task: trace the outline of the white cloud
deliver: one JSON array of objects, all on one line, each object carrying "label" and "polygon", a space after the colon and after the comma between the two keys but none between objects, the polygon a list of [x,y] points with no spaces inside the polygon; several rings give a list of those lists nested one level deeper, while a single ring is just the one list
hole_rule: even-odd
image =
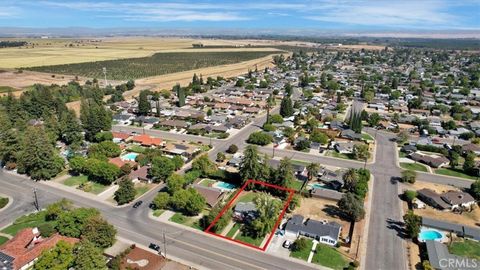
[{"label": "white cloud", "polygon": [[447,2],[441,1],[397,1],[341,1],[341,4],[333,6],[329,4],[329,9],[308,14],[304,17],[308,19],[329,22],[350,24],[354,25],[383,26],[405,26],[419,28],[444,27],[457,25],[459,18],[447,12],[449,6]]}]

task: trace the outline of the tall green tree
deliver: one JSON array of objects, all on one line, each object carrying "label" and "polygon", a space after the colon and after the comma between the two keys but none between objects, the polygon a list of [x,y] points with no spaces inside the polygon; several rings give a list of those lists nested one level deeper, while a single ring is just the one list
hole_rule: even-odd
[{"label": "tall green tree", "polygon": [[281,205],[280,201],[265,193],[259,193],[254,197],[253,201],[256,206],[258,214],[258,217],[251,222],[245,224],[245,229],[248,234],[255,238],[264,237],[267,233],[271,232],[274,226],[279,213],[281,209]]},{"label": "tall green tree", "polygon": [[[465,158],[464,164],[463,165],[463,169],[465,173],[472,175],[476,172],[475,163],[475,154],[473,153],[468,153]],[[478,167],[477,170],[479,169]]]},{"label": "tall green tree", "polygon": [[255,180],[259,178],[262,168],[260,156],[259,156],[257,147],[252,145],[248,145],[245,149],[243,154],[244,154],[240,164],[239,173],[243,183],[250,179],[254,179]]},{"label": "tall green tree", "polygon": [[102,105],[94,101],[90,100],[82,100],[81,104],[80,115],[80,119],[83,127],[85,131],[85,138],[90,141],[95,141],[95,135],[100,132],[110,130],[112,125],[112,116],[111,111],[106,108]]},{"label": "tall green tree", "polygon": [[349,191],[352,192],[354,191],[358,181],[358,175],[356,170],[352,168],[349,168],[342,177],[342,179],[344,182],[344,188]]},{"label": "tall green tree", "polygon": [[151,111],[151,105],[149,99],[148,101],[148,96],[150,93],[150,91],[148,90],[142,90],[139,95],[138,104],[138,113],[141,115],[146,115],[150,113]]},{"label": "tall green tree", "polygon": [[216,171],[217,167],[216,166],[209,158],[207,154],[203,154],[192,162],[192,169],[195,170],[200,171],[203,176],[205,177],[212,174],[212,173]]},{"label": "tall green tree", "polygon": [[52,178],[58,174],[64,167],[64,161],[58,154],[53,143],[45,131],[43,127],[28,127],[21,143],[21,150],[18,154],[18,167],[19,171],[24,172],[30,176],[33,180],[47,180]]},{"label": "tall green tree", "polygon": [[302,185],[301,189],[302,191],[307,183],[312,181],[314,177],[316,177],[318,174],[320,169],[320,165],[317,163],[313,163],[313,162],[306,166],[307,172],[307,178],[306,180]]},{"label": "tall green tree", "polygon": [[292,186],[293,182],[294,180],[295,182],[295,174],[291,160],[291,159],[285,157],[280,160],[280,162],[277,168],[274,172],[273,184],[284,187],[288,187]]},{"label": "tall green tree", "polygon": [[60,139],[68,145],[72,145],[79,146],[83,139],[82,128],[80,123],[76,116],[74,111],[70,110],[66,110],[61,114],[59,119],[60,133]]},{"label": "tall green tree", "polygon": [[136,191],[133,182],[127,177],[123,177],[119,182],[119,188],[115,191],[114,196],[115,201],[120,205],[122,205],[130,202],[134,200],[135,199]]},{"label": "tall green tree", "polygon": [[73,265],[74,259],[73,249],[73,245],[67,242],[60,240],[54,248],[43,251],[39,258],[34,264],[33,269],[36,270],[64,270],[68,269]]},{"label": "tall green tree", "polygon": [[107,263],[106,259],[102,253],[102,249],[98,248],[91,242],[87,240],[83,240],[75,245],[73,252],[75,258],[73,264],[75,270],[107,270]]},{"label": "tall green tree", "polygon": [[291,99],[290,96],[286,95],[287,96],[284,96],[281,102],[280,109],[280,115],[283,117],[289,117],[293,115],[294,111],[293,104]]},{"label": "tall green tree", "polygon": [[185,105],[185,101],[186,97],[185,89],[183,88],[178,84],[176,84],[173,89],[173,92],[175,92],[177,96],[178,100],[178,104],[177,102],[178,107],[183,107]]},{"label": "tall green tree", "polygon": [[86,222],[83,228],[82,233],[82,238],[86,239],[93,243],[96,247],[104,249],[112,246],[115,241],[115,237],[117,232],[113,225],[110,224],[104,219],[99,215],[97,215],[89,218]]},{"label": "tall green tree", "polygon": [[358,199],[353,193],[349,192],[346,192],[338,202],[337,206],[338,204],[339,209],[347,215],[351,221],[353,221],[357,222],[364,218],[365,214],[365,211],[363,206],[363,202]]},{"label": "tall green tree", "polygon": [[408,236],[413,239],[413,238],[417,237],[420,232],[421,222],[421,217],[414,214],[413,210],[408,210],[408,211],[403,217],[405,225],[405,228]]},{"label": "tall green tree", "polygon": [[410,170],[405,170],[401,172],[402,176],[402,181],[406,183],[411,183],[411,184],[415,183],[417,175],[416,171]]},{"label": "tall green tree", "polygon": [[474,197],[475,198],[478,200],[480,200],[480,180],[477,180],[471,184],[470,191]]},{"label": "tall green tree", "polygon": [[154,157],[152,161],[151,170],[150,168],[150,173],[153,177],[154,181],[158,182],[163,181],[164,181],[173,173],[175,169],[175,165],[171,160],[170,158],[163,156],[159,156],[161,157]]},{"label": "tall green tree", "polygon": [[72,210],[63,212],[58,216],[56,226],[57,231],[62,235],[72,237],[79,238],[84,231],[85,225],[91,217],[98,216],[101,214],[96,209],[92,208],[77,208]]},{"label": "tall green tree", "polygon": [[176,192],[182,189],[184,189],[183,188],[185,184],[185,180],[183,176],[175,173],[171,175],[166,179],[166,184],[168,192],[173,195]]}]

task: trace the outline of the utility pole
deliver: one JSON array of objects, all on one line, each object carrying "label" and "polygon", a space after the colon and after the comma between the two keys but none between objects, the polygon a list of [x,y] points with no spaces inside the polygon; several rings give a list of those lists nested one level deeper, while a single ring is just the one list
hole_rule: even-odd
[{"label": "utility pole", "polygon": [[359,249],[361,237],[361,235],[359,235],[358,240],[356,252],[355,257],[355,262],[357,260]]},{"label": "utility pole", "polygon": [[34,204],[37,211],[41,210],[40,209],[38,199],[37,193],[37,189],[35,188],[33,188],[34,198]]},{"label": "utility pole", "polygon": [[165,230],[163,230],[163,236],[164,250],[164,257],[167,258],[167,254],[166,243]]},{"label": "utility pole", "polygon": [[274,142],[272,149],[272,158],[276,157],[275,156],[275,144]]}]

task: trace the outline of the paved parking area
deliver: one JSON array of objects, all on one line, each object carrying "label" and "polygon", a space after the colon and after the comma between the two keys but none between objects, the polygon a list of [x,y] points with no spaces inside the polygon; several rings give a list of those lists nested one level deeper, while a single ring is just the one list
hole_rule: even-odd
[{"label": "paved parking area", "polygon": [[290,255],[290,251],[282,246],[285,240],[288,240],[293,243],[296,240],[293,238],[291,239],[285,236],[279,235],[274,235],[266,251],[268,253],[274,254],[278,256],[285,257],[289,257]]}]

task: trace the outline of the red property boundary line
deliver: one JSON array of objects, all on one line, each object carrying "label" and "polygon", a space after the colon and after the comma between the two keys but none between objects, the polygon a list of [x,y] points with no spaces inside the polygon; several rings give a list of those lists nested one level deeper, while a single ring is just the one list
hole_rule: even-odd
[{"label": "red property boundary line", "polygon": [[[215,218],[211,224],[207,228],[204,232],[224,239],[244,245],[264,252],[267,248],[274,235],[274,233],[279,225],[290,203],[295,192],[295,190],[267,183],[262,181],[253,180],[249,179],[241,188],[229,202],[220,212]],[[231,238],[209,231],[216,223],[220,218],[230,207],[236,200],[237,198],[245,189],[251,183],[260,185],[270,187],[281,190],[288,191],[289,195],[280,215],[275,224],[271,232],[269,237],[263,247],[258,247],[251,244],[247,243]]]}]

